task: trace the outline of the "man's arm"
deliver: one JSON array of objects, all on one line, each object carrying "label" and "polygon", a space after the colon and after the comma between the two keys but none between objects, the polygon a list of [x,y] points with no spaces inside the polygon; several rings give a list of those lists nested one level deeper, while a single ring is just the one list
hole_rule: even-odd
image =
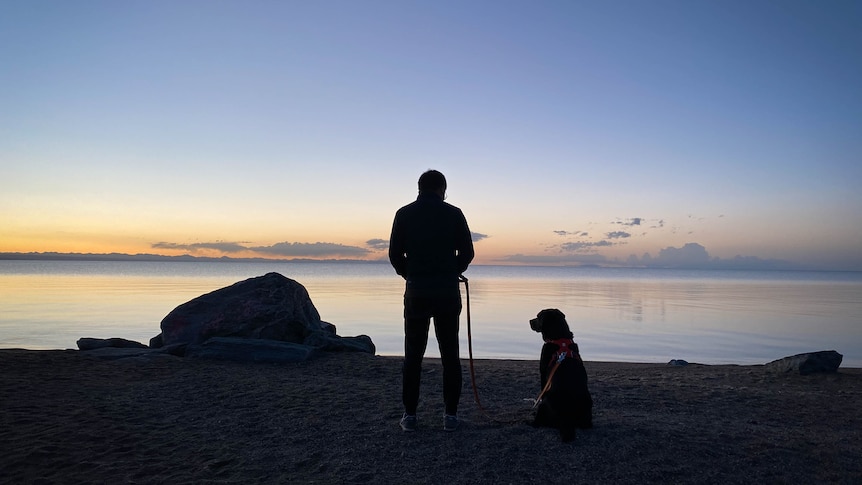
[{"label": "man's arm", "polygon": [[401,232],[397,214],[396,214],[391,231],[389,249],[389,259],[391,264],[397,273],[403,277],[405,276],[407,263],[403,240],[403,236]]},{"label": "man's arm", "polygon": [[458,268],[459,274],[465,272],[475,255],[472,241],[472,237],[466,219],[459,210],[461,221],[458,238],[457,255]]}]

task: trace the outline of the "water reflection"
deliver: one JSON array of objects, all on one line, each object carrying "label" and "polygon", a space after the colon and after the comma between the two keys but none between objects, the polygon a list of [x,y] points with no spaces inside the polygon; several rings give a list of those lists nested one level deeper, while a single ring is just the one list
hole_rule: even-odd
[{"label": "water reflection", "polygon": [[493,278],[475,282],[474,335],[487,335],[489,341],[497,343],[488,353],[524,354],[527,348],[536,347],[536,336],[529,331],[526,321],[542,308],[559,308],[565,312],[586,358],[593,360],[631,360],[632,354],[659,361],[677,358],[715,363],[761,363],[792,353],[835,348],[845,350],[845,363],[860,362],[862,339],[860,288],[859,283],[838,283],[725,279],[641,279],[621,280],[569,279],[550,281],[531,279]]},{"label": "water reflection", "polygon": [[[783,274],[716,272],[670,272],[478,267],[469,270],[474,356],[481,358],[536,359],[541,342],[539,335],[529,329],[528,320],[543,308],[559,308],[565,313],[586,360],[665,361],[675,358],[707,363],[761,363],[798,352],[835,349],[845,355],[844,366],[862,366],[862,280],[809,273],[793,278]],[[275,270],[304,284],[323,319],[336,325],[340,335],[370,334],[382,355],[401,355],[403,282],[387,265],[179,263],[32,263],[0,261],[0,348],[73,348],[78,337],[120,337],[146,342],[159,332],[159,321],[176,306],[195,297],[253,276]],[[462,356],[467,354],[466,328],[462,326]],[[438,356],[433,337],[429,343],[428,356]]]}]

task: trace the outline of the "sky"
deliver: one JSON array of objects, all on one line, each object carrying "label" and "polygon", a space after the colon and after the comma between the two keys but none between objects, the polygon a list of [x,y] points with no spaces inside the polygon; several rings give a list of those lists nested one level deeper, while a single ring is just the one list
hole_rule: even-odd
[{"label": "sky", "polygon": [[416,198],[418,177],[427,169],[441,170],[448,179],[447,201],[462,209],[475,236],[476,264],[651,265],[862,270],[862,3],[851,1],[427,1],[30,1],[4,0],[0,12],[0,252],[68,252],[288,258],[385,259],[394,211]]}]

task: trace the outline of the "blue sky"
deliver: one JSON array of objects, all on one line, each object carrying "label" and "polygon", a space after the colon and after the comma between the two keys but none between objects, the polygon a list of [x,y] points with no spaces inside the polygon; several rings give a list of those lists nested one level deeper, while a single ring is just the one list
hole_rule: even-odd
[{"label": "blue sky", "polygon": [[477,262],[492,264],[657,264],[676,260],[706,266],[737,265],[862,270],[862,135],[862,6],[857,2],[682,2],[390,2],[386,1],[262,2],[59,2],[6,1],[0,11],[0,251],[110,252],[285,257],[382,258],[394,211],[415,198],[417,177],[428,168],[440,169],[449,179],[448,201],[462,208],[476,236]]}]

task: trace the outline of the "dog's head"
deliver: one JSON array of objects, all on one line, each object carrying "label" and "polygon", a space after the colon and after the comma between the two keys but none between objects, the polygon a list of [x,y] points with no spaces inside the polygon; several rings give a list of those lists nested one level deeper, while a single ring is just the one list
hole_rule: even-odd
[{"label": "dog's head", "polygon": [[541,333],[544,340],[554,340],[563,338],[567,338],[571,339],[573,336],[565,319],[565,315],[558,309],[546,309],[539,312],[536,318],[530,320],[530,326],[533,331]]}]

